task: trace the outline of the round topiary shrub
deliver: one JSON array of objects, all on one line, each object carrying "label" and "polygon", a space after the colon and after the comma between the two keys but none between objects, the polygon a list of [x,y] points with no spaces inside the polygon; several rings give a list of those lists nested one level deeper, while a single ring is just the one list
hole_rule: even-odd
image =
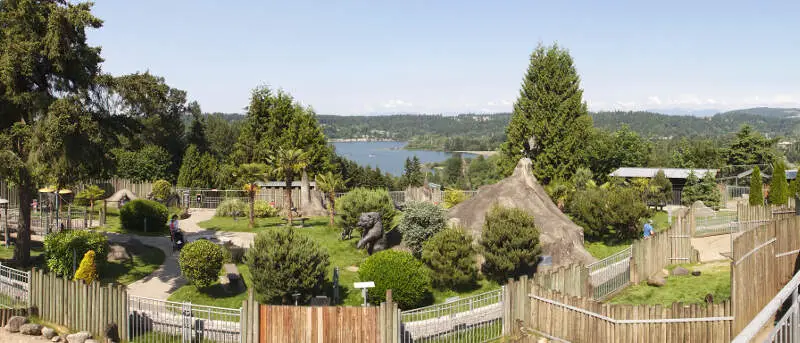
[{"label": "round topiary shrub", "polygon": [[160,202],[166,202],[169,198],[172,193],[172,185],[168,181],[164,180],[158,180],[153,183],[152,188],[152,195],[154,199]]},{"label": "round topiary shrub", "polygon": [[494,205],[486,216],[481,239],[482,250],[485,261],[482,266],[483,272],[487,277],[500,283],[506,282],[508,278],[516,278],[523,275],[531,275],[535,268],[541,251],[539,237],[539,231],[535,226],[534,217],[519,208],[507,208]]},{"label": "round topiary shrub", "polygon": [[168,208],[159,202],[143,199],[136,199],[125,204],[120,210],[120,220],[122,229],[127,231],[148,232],[167,232]]},{"label": "round topiary shrub", "polygon": [[262,200],[257,200],[254,204],[254,216],[260,218],[276,217],[278,213],[278,210],[267,202]]},{"label": "round topiary shrub", "polygon": [[473,246],[472,237],[461,228],[448,228],[433,235],[424,245],[422,251],[422,261],[430,268],[433,285],[441,289],[464,289],[476,286],[478,278],[478,270],[476,260],[476,250]]},{"label": "round topiary shrub", "polygon": [[367,212],[377,212],[381,213],[381,219],[385,231],[390,229],[396,212],[394,204],[387,190],[383,189],[378,189],[356,188],[346,194],[337,200],[335,204],[337,212],[340,216],[338,222],[343,231],[343,237],[349,237],[352,230],[356,228],[357,223],[361,214]]},{"label": "round topiary shrub", "polygon": [[[244,216],[248,215],[249,211],[247,204],[243,201],[235,198],[225,200],[219,204],[215,212],[215,216],[224,217],[231,217],[235,214],[238,216]],[[258,203],[256,201],[256,206]]]},{"label": "round topiary shrub", "polygon": [[411,309],[423,306],[429,303],[432,299],[430,292],[431,283],[428,269],[418,260],[409,253],[392,250],[385,250],[370,256],[359,267],[358,273],[360,281],[374,281],[376,287],[369,289],[368,302],[377,305],[385,301],[386,290],[391,289],[393,299],[401,309]]},{"label": "round topiary shrub", "polygon": [[446,217],[445,210],[441,207],[428,202],[413,202],[408,204],[403,212],[400,222],[397,227],[402,234],[405,245],[410,248],[413,254],[418,258],[421,254],[423,244],[432,236],[446,227]]},{"label": "round topiary shrub", "polygon": [[74,280],[80,280],[86,283],[86,284],[90,284],[94,281],[98,279],[97,269],[94,261],[96,257],[94,251],[89,250],[83,257],[80,263],[79,267],[74,276]]},{"label": "round topiary shrub", "polygon": [[47,235],[44,240],[44,247],[47,266],[50,271],[61,276],[70,276],[74,273],[73,266],[74,259],[85,256],[88,251],[94,251],[94,262],[96,267],[101,267],[106,261],[108,250],[108,242],[106,237],[102,233],[82,230],[68,230]]},{"label": "round topiary shrub", "polygon": [[202,239],[186,244],[181,250],[179,258],[181,271],[184,277],[191,283],[200,289],[209,286],[218,280],[219,273],[223,263],[224,257],[222,248],[218,245],[204,239]]},{"label": "round topiary shrub", "polygon": [[320,294],[329,263],[329,256],[326,250],[317,243],[309,238],[295,233],[293,229],[287,230],[275,230],[258,233],[253,244],[246,254],[246,261],[252,276],[252,284],[259,302],[271,304],[289,304],[294,302],[292,293],[300,293],[299,301],[304,303],[315,295]]}]

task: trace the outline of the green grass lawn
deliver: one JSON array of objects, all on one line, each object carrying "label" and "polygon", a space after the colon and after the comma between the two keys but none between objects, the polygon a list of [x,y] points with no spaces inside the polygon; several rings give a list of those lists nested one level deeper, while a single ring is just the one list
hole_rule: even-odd
[{"label": "green grass lawn", "polygon": [[649,219],[653,220],[653,226],[656,232],[661,232],[667,230],[670,226],[669,221],[669,217],[667,213],[663,211],[658,211]]},{"label": "green grass lawn", "polygon": [[[619,304],[653,304],[670,305],[676,302],[681,302],[685,304],[705,304],[705,298],[708,293],[713,295],[715,304],[730,299],[731,294],[730,269],[730,262],[716,262],[704,264],[684,264],[680,265],[689,270],[698,270],[703,273],[699,276],[667,276],[665,286],[661,287],[648,286],[646,281],[639,284],[630,286],[609,300],[610,303]],[[673,270],[677,265],[672,265],[667,270]]]},{"label": "green grass lawn", "polygon": [[137,246],[128,246],[127,250],[132,255],[132,259],[127,261],[121,261],[107,262],[99,272],[102,284],[115,283],[128,285],[154,272],[165,261],[165,255],[163,251],[154,247],[143,245]]},{"label": "green grass lawn", "polygon": [[[216,282],[208,287],[203,289],[199,289],[192,285],[185,285],[174,292],[169,296],[168,300],[178,302],[192,302],[193,304],[232,308],[238,308],[242,306],[242,301],[246,299],[248,290],[244,289],[238,293],[228,293],[220,283]],[[250,286],[252,278],[248,267],[244,264],[236,264],[243,278],[246,288]]]},{"label": "green grass lawn", "polygon": [[594,257],[598,259],[598,260],[603,259],[623,250],[631,246],[625,243],[617,244],[609,244],[602,242],[591,242],[585,241],[584,244],[585,249]]}]

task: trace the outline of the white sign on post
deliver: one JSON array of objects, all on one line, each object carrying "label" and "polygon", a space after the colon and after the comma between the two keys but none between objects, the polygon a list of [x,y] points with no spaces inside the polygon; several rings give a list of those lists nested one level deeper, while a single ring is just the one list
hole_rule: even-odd
[{"label": "white sign on post", "polygon": [[361,289],[364,302],[362,306],[366,307],[367,306],[367,292],[368,288],[372,288],[376,286],[375,285],[373,281],[370,281],[366,282],[355,282],[354,284],[354,288],[359,289]]}]

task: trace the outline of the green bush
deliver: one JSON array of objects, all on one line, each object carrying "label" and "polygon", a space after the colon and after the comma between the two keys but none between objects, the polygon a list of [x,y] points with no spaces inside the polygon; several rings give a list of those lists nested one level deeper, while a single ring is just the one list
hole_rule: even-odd
[{"label": "green bush", "polygon": [[343,230],[343,236],[349,236],[350,232],[355,228],[361,213],[368,212],[377,212],[381,213],[382,223],[385,230],[390,229],[396,212],[393,202],[387,190],[383,189],[378,189],[374,190],[365,188],[356,188],[346,194],[336,201],[335,206],[339,215],[338,224]]},{"label": "green bush", "polygon": [[435,234],[424,244],[422,252],[422,260],[432,271],[431,276],[433,285],[441,289],[461,289],[474,287],[478,279],[478,270],[476,264],[476,252],[473,243],[472,237],[461,228],[448,228]]},{"label": "green bush", "polygon": [[232,217],[236,211],[238,212],[238,216],[245,216],[250,212],[246,203],[238,199],[227,199],[219,204],[216,210],[215,215],[221,217]]},{"label": "green bush", "polygon": [[167,201],[172,193],[172,185],[168,181],[164,180],[158,180],[153,183],[152,188],[152,195],[154,199],[160,202],[164,202]]},{"label": "green bush", "polygon": [[254,216],[260,218],[276,217],[278,213],[278,210],[267,202],[262,200],[257,200],[254,204]]},{"label": "green bush", "polygon": [[454,189],[446,189],[444,193],[444,207],[448,209],[453,207],[466,200],[466,196],[464,192],[460,190]]},{"label": "green bush", "polygon": [[749,194],[749,204],[752,206],[760,206],[764,205],[763,188],[763,183],[762,183],[760,170],[758,166],[755,166],[751,175]]},{"label": "green bush", "polygon": [[700,180],[692,171],[689,176],[688,176],[681,195],[681,200],[684,206],[689,206],[697,201],[701,201],[705,205],[714,208],[719,208],[721,200],[721,194],[716,184],[714,176],[708,171]]},{"label": "green bush", "polygon": [[397,227],[403,236],[403,241],[411,250],[413,254],[417,257],[421,255],[423,244],[432,236],[446,227],[446,217],[445,210],[441,207],[428,202],[413,202],[408,204]]},{"label": "green bush", "polygon": [[788,202],[788,185],[785,172],[785,164],[781,161],[774,162],[774,169],[769,191],[768,199],[770,204],[779,205],[786,205]]},{"label": "green bush", "polygon": [[246,262],[252,275],[252,286],[260,303],[272,304],[288,304],[293,303],[292,293],[300,293],[300,300],[303,304],[315,295],[320,294],[329,263],[329,256],[326,250],[310,238],[295,233],[294,229],[263,231],[256,236],[253,244],[246,254]]},{"label": "green bush", "polygon": [[642,194],[633,188],[619,185],[611,185],[606,188],[590,188],[576,192],[568,204],[567,209],[574,222],[583,227],[585,237],[598,240],[617,241],[635,238],[639,235],[640,231],[639,225],[643,219],[650,217],[651,212],[642,199]]},{"label": "green bush", "polygon": [[217,281],[224,259],[224,254],[222,248],[218,245],[204,239],[201,239],[196,241],[188,243],[181,249],[179,258],[180,268],[183,276],[191,283],[199,288],[207,287]]},{"label": "green bush", "polygon": [[95,251],[95,264],[99,270],[101,265],[105,264],[108,252],[108,242],[106,237],[102,233],[82,230],[68,230],[56,233],[45,236],[44,243],[44,247],[48,270],[62,276],[70,276],[73,272],[73,263],[78,260],[91,250]]},{"label": "green bush", "polygon": [[230,241],[226,241],[223,245],[223,251],[225,258],[225,263],[230,263],[239,264],[244,262],[245,249],[241,247],[235,245]]},{"label": "green bush", "polygon": [[359,266],[359,279],[363,281],[374,281],[376,287],[369,289],[368,302],[377,305],[385,301],[386,290],[391,289],[393,299],[401,309],[411,309],[426,305],[431,299],[430,290],[431,283],[428,269],[418,260],[409,253],[392,250],[385,250],[370,256]]},{"label": "green bush", "polygon": [[125,204],[120,210],[120,220],[122,229],[127,231],[148,232],[167,232],[168,209],[162,204],[155,201],[143,199],[136,199]]},{"label": "green bush", "polygon": [[541,251],[539,236],[539,231],[535,226],[533,217],[521,209],[513,208],[506,208],[495,205],[486,216],[486,220],[483,229],[481,241],[482,250],[485,260],[482,267],[483,272],[487,277],[500,283],[505,283],[508,278],[516,278],[523,275],[531,275],[534,271]]}]

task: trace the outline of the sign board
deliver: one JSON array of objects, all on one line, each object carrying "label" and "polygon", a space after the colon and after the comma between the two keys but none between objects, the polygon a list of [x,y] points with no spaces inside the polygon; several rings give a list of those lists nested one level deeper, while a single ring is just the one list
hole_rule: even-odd
[{"label": "sign board", "polygon": [[359,289],[371,288],[375,287],[375,286],[374,282],[370,281],[368,282],[355,282],[354,284],[354,288]]}]

